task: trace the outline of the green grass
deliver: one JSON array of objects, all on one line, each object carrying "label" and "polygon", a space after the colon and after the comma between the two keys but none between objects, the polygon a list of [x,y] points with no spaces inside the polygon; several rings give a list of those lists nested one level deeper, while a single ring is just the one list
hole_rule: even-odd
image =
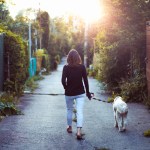
[{"label": "green grass", "polygon": [[144,133],[145,138],[146,137],[150,137],[150,129],[146,131]]},{"label": "green grass", "polygon": [[34,76],[28,79],[25,84],[25,88],[26,90],[30,90],[32,93],[37,87],[38,89],[38,83],[35,81],[38,81],[44,79],[42,76],[37,75],[35,76]]}]

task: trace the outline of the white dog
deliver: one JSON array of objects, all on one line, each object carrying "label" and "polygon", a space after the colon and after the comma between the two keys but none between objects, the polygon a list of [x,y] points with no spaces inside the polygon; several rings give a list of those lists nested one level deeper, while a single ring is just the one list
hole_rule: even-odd
[{"label": "white dog", "polygon": [[115,124],[114,126],[119,128],[119,132],[121,132],[126,130],[127,122],[128,107],[126,103],[122,100],[122,97],[118,96],[114,99],[113,105],[113,109],[114,113]]}]

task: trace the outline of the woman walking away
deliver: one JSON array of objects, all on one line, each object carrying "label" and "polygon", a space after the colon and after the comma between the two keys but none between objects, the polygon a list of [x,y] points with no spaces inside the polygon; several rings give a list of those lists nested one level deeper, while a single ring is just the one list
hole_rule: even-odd
[{"label": "woman walking away", "polygon": [[[89,91],[89,87],[86,70],[85,66],[81,64],[82,62],[81,58],[78,52],[74,49],[73,49],[69,51],[67,59],[67,66],[66,64],[63,68],[62,79],[62,84],[65,90],[65,95],[67,111],[67,125],[68,123],[67,131],[68,133],[72,133],[72,120],[73,108],[73,104],[74,100],[76,101],[77,119],[77,133],[76,135],[78,140],[81,140],[82,138],[81,130],[83,123],[83,110],[85,95],[85,90],[86,92],[86,96],[90,99],[91,99],[91,95]],[[84,85],[83,83],[84,81]]]}]

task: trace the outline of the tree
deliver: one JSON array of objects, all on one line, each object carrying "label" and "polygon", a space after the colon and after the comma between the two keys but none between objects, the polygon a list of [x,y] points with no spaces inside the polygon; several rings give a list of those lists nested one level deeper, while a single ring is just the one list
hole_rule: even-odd
[{"label": "tree", "polygon": [[40,32],[41,36],[41,48],[48,50],[48,46],[50,35],[50,19],[49,14],[45,11],[41,12],[39,12],[37,16],[37,19],[39,23],[40,27],[42,30],[41,34]]},{"label": "tree", "polygon": [[51,21],[50,27],[51,25],[51,30],[49,43],[48,52],[51,58],[50,61],[51,59],[51,69],[55,69],[59,62],[58,59],[59,61],[58,56],[60,59],[63,55],[64,57],[70,49],[70,45],[72,45],[70,40],[71,34],[70,28],[70,24],[66,24],[66,22],[64,18],[60,17],[61,18],[57,17],[53,19],[51,19],[50,23]]},{"label": "tree", "polygon": [[[120,89],[120,84],[123,83],[122,80],[128,82],[134,82],[138,79],[137,76],[141,76],[141,82],[145,74],[145,63],[144,61],[146,52],[145,37],[145,23],[147,19],[150,19],[149,12],[150,12],[149,5],[143,1],[138,1],[132,0],[128,1],[120,0],[105,0],[103,2],[107,11],[107,14],[103,22],[101,23],[99,32],[96,37],[95,42],[95,53],[94,62],[95,60],[94,66],[97,71],[97,75],[99,79],[107,84],[110,89]],[[143,86],[142,90],[145,88],[146,93],[146,81],[144,85],[139,85],[139,89]],[[134,92],[134,89],[129,89],[132,91],[126,91],[126,93]],[[128,94],[128,99],[132,98]],[[125,88],[128,89],[130,88]]]},{"label": "tree", "polygon": [[12,21],[12,17],[9,16],[9,12],[6,1],[5,0],[1,0],[0,3],[0,24],[3,24],[3,26],[7,26],[10,21]]}]

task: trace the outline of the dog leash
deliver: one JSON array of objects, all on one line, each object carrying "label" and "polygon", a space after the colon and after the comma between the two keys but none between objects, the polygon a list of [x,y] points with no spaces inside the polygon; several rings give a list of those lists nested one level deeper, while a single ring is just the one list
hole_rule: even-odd
[{"label": "dog leash", "polygon": [[110,102],[103,100],[99,98],[94,97],[94,93],[89,93],[91,94],[91,98],[94,100],[101,101],[101,102],[110,103]]},{"label": "dog leash", "polygon": [[98,99],[100,98],[93,97],[92,99],[106,103],[111,103],[109,102],[104,100]]}]

